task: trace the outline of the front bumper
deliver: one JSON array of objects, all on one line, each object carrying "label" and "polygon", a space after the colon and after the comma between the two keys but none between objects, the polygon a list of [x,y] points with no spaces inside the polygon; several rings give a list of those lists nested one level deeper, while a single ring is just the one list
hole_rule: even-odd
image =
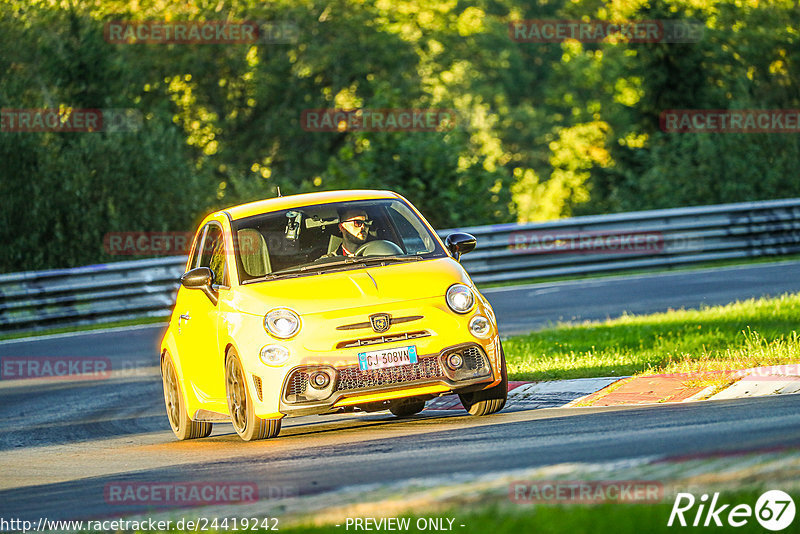
[{"label": "front bumper", "polygon": [[[293,367],[288,373],[281,389],[280,412],[289,415],[304,415],[329,413],[352,407],[367,407],[397,399],[416,396],[430,398],[448,393],[481,389],[494,380],[490,360],[480,343],[470,342],[445,348],[438,353],[418,356],[418,363],[367,371],[363,371],[356,365],[337,367],[326,365],[309,365]],[[316,388],[311,383],[310,377],[319,372],[324,372],[331,380],[324,388]],[[463,363],[460,368],[452,368],[448,363],[448,358],[456,352],[461,356]]]}]

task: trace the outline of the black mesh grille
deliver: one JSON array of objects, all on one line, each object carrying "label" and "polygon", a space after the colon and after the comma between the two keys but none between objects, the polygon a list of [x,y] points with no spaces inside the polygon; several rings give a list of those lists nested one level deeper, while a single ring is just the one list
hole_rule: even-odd
[{"label": "black mesh grille", "polygon": [[474,345],[468,346],[449,351],[445,355],[446,359],[453,354],[460,354],[464,363],[457,369],[447,369],[451,379],[459,381],[476,378],[489,375],[491,371],[487,358],[482,349]]},{"label": "black mesh grille", "polygon": [[482,352],[477,347],[471,346],[461,352],[464,362],[465,369],[474,370],[482,368],[485,362]]},{"label": "black mesh grille", "polygon": [[253,378],[255,386],[256,391],[259,401],[263,401],[262,386],[262,381],[260,377],[253,374]]},{"label": "black mesh grille", "polygon": [[286,393],[288,398],[292,398],[293,395],[303,395],[307,389],[309,376],[308,373],[301,371],[297,371],[292,376],[288,384]]},{"label": "black mesh grille", "polygon": [[356,367],[352,367],[339,369],[339,380],[334,391],[354,390],[359,389],[434,378],[438,378],[443,376],[437,355],[427,357],[420,357],[418,363],[380,369],[363,371]]}]

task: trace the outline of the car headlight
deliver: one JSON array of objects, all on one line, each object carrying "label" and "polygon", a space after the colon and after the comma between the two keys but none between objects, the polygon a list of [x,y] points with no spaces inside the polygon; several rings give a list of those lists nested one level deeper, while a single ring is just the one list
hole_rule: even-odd
[{"label": "car headlight", "polygon": [[297,334],[300,328],[301,324],[299,316],[291,310],[286,308],[276,308],[267,313],[264,320],[264,326],[267,332],[274,337],[281,339],[287,339]]},{"label": "car headlight", "polygon": [[463,284],[453,284],[448,290],[446,294],[446,300],[449,307],[456,313],[466,313],[473,307],[474,301],[474,296],[470,288]]},{"label": "car headlight", "polygon": [[476,337],[481,338],[486,338],[491,330],[491,324],[489,320],[485,317],[480,315],[475,315],[470,321],[469,326],[470,330]]},{"label": "car headlight", "polygon": [[289,358],[289,350],[283,346],[277,345],[269,345],[262,348],[260,354],[260,359],[265,365],[276,366],[284,364]]}]

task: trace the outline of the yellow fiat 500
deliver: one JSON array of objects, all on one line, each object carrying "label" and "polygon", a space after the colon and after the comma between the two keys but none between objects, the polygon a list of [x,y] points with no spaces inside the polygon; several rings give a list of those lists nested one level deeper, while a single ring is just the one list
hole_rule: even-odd
[{"label": "yellow fiat 500", "polygon": [[420,412],[429,399],[456,392],[469,413],[482,416],[502,410],[507,396],[506,368],[494,312],[459,263],[459,257],[477,245],[473,235],[453,232],[443,243],[418,211],[404,197],[389,191],[337,191],[274,198],[229,208],[206,216],[196,234],[168,328],[161,343],[161,364],[166,410],[171,427],[179,440],[209,436],[213,422],[229,422],[245,441],[277,436],[284,416],[388,410],[400,418]]}]

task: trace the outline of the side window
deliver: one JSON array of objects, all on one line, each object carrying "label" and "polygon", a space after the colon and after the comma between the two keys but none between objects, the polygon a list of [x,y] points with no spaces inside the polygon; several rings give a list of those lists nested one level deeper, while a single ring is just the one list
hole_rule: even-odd
[{"label": "side window", "polygon": [[200,252],[202,248],[200,243],[201,241],[206,227],[202,227],[197,233],[194,239],[193,246],[191,253],[191,257],[188,266],[187,271],[197,267],[197,263]]},{"label": "side window", "polygon": [[203,245],[199,267],[209,267],[214,274],[214,284],[228,286],[227,274],[225,268],[225,249],[222,229],[215,224],[208,225]]}]

